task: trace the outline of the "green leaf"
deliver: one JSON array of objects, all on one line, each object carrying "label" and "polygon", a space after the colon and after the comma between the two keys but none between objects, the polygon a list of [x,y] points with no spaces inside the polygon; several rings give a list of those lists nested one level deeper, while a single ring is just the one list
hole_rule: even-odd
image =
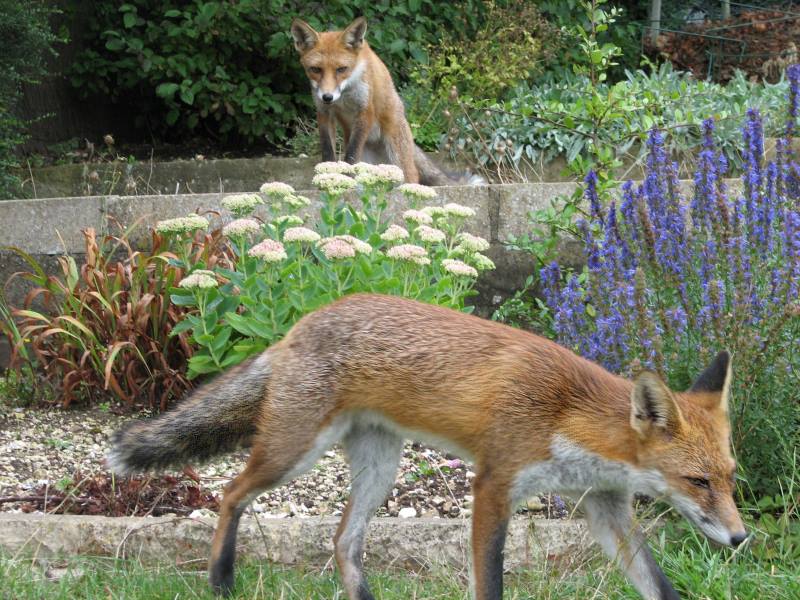
[{"label": "green leaf", "polygon": [[187,104],[191,105],[194,103],[195,95],[191,88],[185,88],[180,90],[180,96],[181,100]]},{"label": "green leaf", "polygon": [[174,336],[189,330],[194,326],[188,319],[184,319],[184,320],[175,325],[170,332],[170,335]]},{"label": "green leaf", "polygon": [[226,356],[221,362],[220,365],[223,370],[229,367],[240,363],[247,358],[250,354],[245,352],[237,351],[230,351]]},{"label": "green leaf", "polygon": [[196,301],[193,295],[188,295],[170,294],[170,301],[177,306],[195,306]]},{"label": "green leaf", "polygon": [[231,328],[225,327],[220,331],[210,344],[213,351],[218,353],[222,351],[226,344],[227,344],[233,330]]},{"label": "green leaf", "polygon": [[119,51],[123,49],[126,45],[123,39],[117,38],[112,38],[107,41],[105,46],[108,50],[115,51]]},{"label": "green leaf", "polygon": [[179,84],[172,82],[169,82],[161,84],[156,87],[156,95],[162,98],[171,98],[180,88]]},{"label": "green leaf", "polygon": [[137,19],[137,15],[133,12],[126,12],[123,16],[123,23],[125,27],[129,29],[134,27],[136,23]]},{"label": "green leaf", "polygon": [[212,358],[206,355],[197,354],[188,360],[189,376],[192,378],[199,374],[204,374],[219,372],[219,367],[214,363]]}]

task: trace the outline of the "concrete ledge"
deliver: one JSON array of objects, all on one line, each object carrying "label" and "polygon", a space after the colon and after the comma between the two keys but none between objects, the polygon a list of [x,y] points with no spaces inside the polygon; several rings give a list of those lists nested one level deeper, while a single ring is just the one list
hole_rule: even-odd
[{"label": "concrete ledge", "polygon": [[[314,172],[313,167],[321,160],[318,156],[301,158],[264,156],[253,158],[196,160],[175,160],[159,162],[144,160],[131,163],[123,161],[52,166],[19,171],[19,176],[24,181],[23,193],[26,198],[37,198],[106,195],[165,195],[211,193],[232,193],[256,190],[265,181],[280,180],[298,189],[309,189]],[[463,169],[454,165],[446,155],[438,153],[427,153],[432,160],[446,170],[459,171]]]},{"label": "concrete ledge", "polygon": [[[145,563],[181,563],[207,560],[216,519],[122,517],[116,518],[67,515],[0,514],[0,549],[7,554],[45,558],[82,555],[136,558]],[[377,518],[370,523],[366,550],[368,565],[416,569],[439,565],[462,568],[469,564],[469,521],[462,519],[417,519]],[[239,555],[266,560],[285,565],[326,565],[333,557],[332,539],[338,523],[336,518],[307,518],[269,519],[244,516],[239,527]],[[591,544],[584,521],[532,519],[517,517],[511,521],[505,548],[505,565],[510,568],[527,565],[587,550]]]}]

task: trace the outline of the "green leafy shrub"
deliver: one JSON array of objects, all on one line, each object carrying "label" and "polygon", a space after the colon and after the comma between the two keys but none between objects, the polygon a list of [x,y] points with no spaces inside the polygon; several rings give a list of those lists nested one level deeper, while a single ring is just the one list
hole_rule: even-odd
[{"label": "green leafy shrub", "polygon": [[448,29],[442,38],[438,39],[427,48],[427,60],[420,61],[410,71],[410,82],[402,91],[415,141],[424,148],[431,150],[438,148],[449,126],[446,110],[453,90],[466,99],[487,100],[503,99],[510,89],[522,82],[542,74],[558,53],[562,44],[561,32],[541,17],[535,4],[521,0],[487,1],[485,21],[474,35],[466,39],[456,31]]},{"label": "green leafy shrub", "polygon": [[541,17],[535,5],[521,0],[510,0],[503,2],[488,2],[485,22],[471,39],[460,39],[449,29],[447,36],[428,47],[428,60],[417,65],[411,72],[411,80],[420,85],[431,88],[442,98],[446,98],[454,86],[462,96],[479,99],[491,99],[503,97],[506,90],[520,82],[542,73],[559,49],[559,32]]},{"label": "green leafy shrub", "polygon": [[292,18],[298,15],[320,30],[342,27],[358,15],[365,15],[369,22],[368,40],[396,76],[402,75],[405,63],[424,59],[427,45],[435,41],[443,28],[462,36],[472,32],[484,11],[480,0],[462,0],[451,3],[436,3],[431,0],[405,0],[387,5],[364,2],[327,2],[299,15],[278,0],[241,0],[237,2],[193,0],[189,2],[134,0],[125,3],[97,2],[96,17],[86,36],[88,48],[76,61],[70,76],[74,86],[85,93],[100,93],[120,102],[134,100],[137,114],[155,131],[185,137],[201,133],[229,142],[263,140],[273,143],[283,140],[295,117],[311,108],[307,79],[302,73],[289,32]]},{"label": "green leafy shrub", "polygon": [[580,47],[581,38],[576,29],[591,30],[593,24],[602,20],[602,13],[613,13],[614,25],[609,27],[600,27],[596,34],[599,47],[608,46],[619,48],[618,58],[610,70],[611,79],[622,78],[625,69],[634,69],[638,66],[641,49],[642,24],[648,17],[647,10],[650,3],[640,2],[627,2],[623,9],[618,1],[606,10],[603,6],[608,0],[540,0],[537,4],[539,11],[557,28],[562,30],[566,38],[566,42],[556,57],[550,70],[557,78],[574,71],[575,66],[588,66],[591,62]]},{"label": "green leafy shrub", "polygon": [[[468,217],[474,214],[472,209],[454,204],[405,212],[406,228],[383,220],[391,184],[402,181],[402,173],[397,167],[360,165],[356,179],[361,182],[358,204],[345,202],[342,193],[355,187],[357,181],[344,174],[353,167],[338,162],[335,173],[318,175],[315,179],[322,188],[322,206],[317,230],[297,226],[303,221],[296,213],[307,203],[284,184],[265,184],[262,189],[268,197],[267,218],[263,226],[247,215],[261,202],[257,195],[234,196],[227,201],[238,217],[223,229],[235,257],[232,268],[209,269],[205,262],[181,263],[180,268],[192,271],[171,293],[172,302],[179,306],[196,308],[173,331],[192,331],[192,341],[199,349],[189,361],[189,377],[217,372],[237,363],[279,341],[300,317],[348,293],[369,292],[398,295],[469,311],[463,302],[470,294],[479,270],[495,267],[480,251],[488,248],[488,242],[461,231]],[[190,231],[181,231],[180,222],[161,222],[160,228],[175,229],[174,242],[178,247],[191,243]],[[435,198],[433,189],[407,184],[399,189],[414,202],[420,197]]]},{"label": "green leafy shrub", "polygon": [[39,2],[21,2],[17,0],[8,0],[0,3],[0,199],[16,195],[19,189],[19,180],[13,173],[13,168],[17,166],[16,148],[26,140],[26,124],[14,112],[20,99],[23,84],[36,82],[45,72],[45,59],[54,52],[53,46],[60,39],[50,30],[49,19],[56,10]]},{"label": "green leafy shrub", "polygon": [[[667,62],[650,73],[640,70],[626,73],[626,79],[615,84],[600,83],[593,86],[587,76],[569,76],[560,81],[519,85],[505,102],[478,104],[469,108],[469,115],[455,118],[449,142],[452,154],[489,170],[493,177],[513,178],[536,172],[540,164],[549,162],[559,156],[565,157],[573,172],[582,172],[597,166],[598,159],[607,166],[618,166],[620,159],[639,160],[644,156],[646,134],[652,126],[669,128],[668,152],[682,163],[689,163],[702,142],[701,124],[706,115],[717,118],[719,146],[731,165],[739,169],[743,161],[737,144],[739,135],[738,121],[748,106],[757,108],[777,122],[784,113],[788,85],[784,79],[775,84],[752,83],[740,72],[727,85],[695,80],[690,74],[674,71]],[[777,126],[768,125],[766,135],[777,135]],[[485,140],[485,144],[477,143],[478,138]],[[586,90],[596,90],[596,96]]]}]

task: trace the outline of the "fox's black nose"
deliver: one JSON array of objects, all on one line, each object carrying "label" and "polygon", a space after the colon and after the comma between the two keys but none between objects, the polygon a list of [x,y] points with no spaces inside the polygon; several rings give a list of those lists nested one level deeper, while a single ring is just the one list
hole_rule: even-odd
[{"label": "fox's black nose", "polygon": [[333,95],[329,93],[327,93],[322,95],[322,100],[326,103],[331,103],[333,100]]},{"label": "fox's black nose", "polygon": [[747,539],[747,534],[743,532],[744,533],[738,533],[731,536],[730,540],[732,547],[737,547]]}]

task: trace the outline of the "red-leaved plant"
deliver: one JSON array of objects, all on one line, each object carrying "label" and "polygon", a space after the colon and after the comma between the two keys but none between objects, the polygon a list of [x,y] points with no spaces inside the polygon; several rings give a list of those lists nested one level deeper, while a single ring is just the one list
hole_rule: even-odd
[{"label": "red-leaved plant", "polygon": [[[29,368],[34,360],[58,400],[65,408],[77,400],[97,401],[113,395],[129,404],[146,403],[163,411],[171,399],[180,397],[191,385],[186,376],[186,364],[194,351],[185,333],[171,335],[172,329],[190,309],[169,303],[169,291],[185,274],[170,240],[153,231],[144,251],[131,246],[128,230],[99,238],[93,228],[83,230],[85,241],[85,262],[79,267],[70,255],[60,257],[61,274],[48,276],[35,259],[20,249],[11,248],[30,265],[31,271],[14,274],[31,282],[34,287],[26,296],[23,308],[10,308],[16,327],[12,340],[11,367],[18,370]],[[224,266],[228,260],[219,231],[198,233],[191,242],[189,250],[193,262]]]}]

